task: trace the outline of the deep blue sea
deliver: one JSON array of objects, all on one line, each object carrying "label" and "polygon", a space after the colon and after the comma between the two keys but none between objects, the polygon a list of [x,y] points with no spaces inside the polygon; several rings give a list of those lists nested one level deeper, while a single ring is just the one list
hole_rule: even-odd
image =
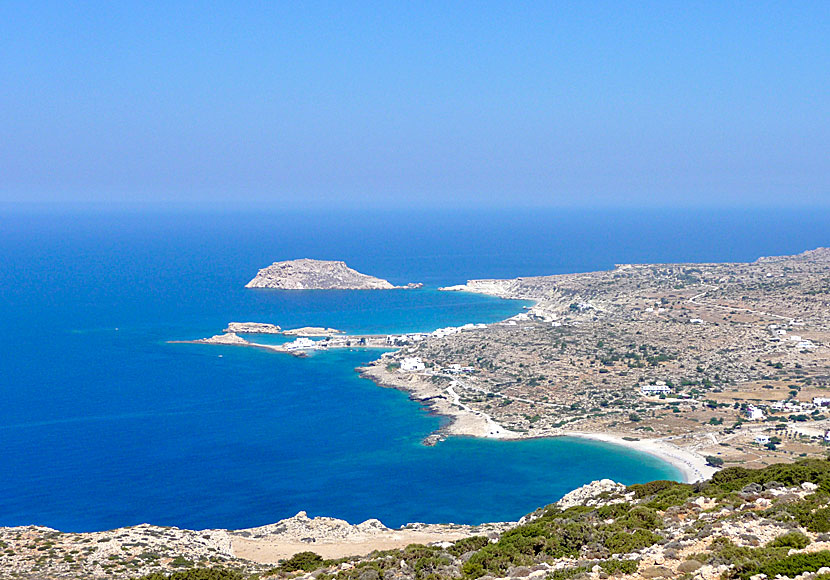
[{"label": "deep blue sea", "polygon": [[[533,212],[184,214],[180,213],[45,213],[5,211],[0,218],[0,525],[42,524],[69,531],[99,530],[144,522],[193,528],[257,526],[305,511],[358,521],[375,516],[391,527],[412,521],[473,523],[516,518],[590,480],[605,476],[628,483],[678,476],[673,468],[651,457],[599,443],[561,439],[507,442],[454,438],[428,448],[419,442],[441,423],[404,395],[359,378],[353,368],[378,356],[379,351],[338,351],[303,359],[242,348],[166,343],[213,335],[231,321],[262,321],[285,326],[326,325],[352,332],[399,332],[502,319],[522,310],[523,303],[460,293],[439,293],[434,288],[478,277],[507,277],[605,269],[622,262],[752,260],[761,255],[792,253],[830,243],[830,214],[826,212],[548,211]],[[301,257],[344,260],[355,269],[400,283],[425,282],[423,291],[293,292],[247,290],[242,287],[262,267],[274,261]]]}]

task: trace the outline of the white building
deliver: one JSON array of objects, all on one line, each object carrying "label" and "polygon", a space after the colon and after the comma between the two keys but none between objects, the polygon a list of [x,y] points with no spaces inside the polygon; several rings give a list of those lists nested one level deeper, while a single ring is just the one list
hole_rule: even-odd
[{"label": "white building", "polygon": [[437,329],[431,333],[431,336],[438,338],[442,338],[456,333],[460,332],[461,329],[456,327],[447,327],[445,328],[441,328]]},{"label": "white building", "polygon": [[425,366],[420,357],[409,357],[402,359],[400,370],[404,372],[416,372],[425,370]]},{"label": "white building", "polygon": [[765,445],[769,443],[770,443],[770,439],[768,436],[764,435],[757,435],[754,440],[756,444]]},{"label": "white building", "polygon": [[656,384],[654,385],[643,385],[641,388],[641,394],[645,396],[663,395],[671,393],[671,388],[664,384]]},{"label": "white building", "polygon": [[454,374],[465,373],[469,373],[474,371],[474,368],[469,366],[463,366],[459,364],[452,364],[444,369],[442,369],[446,372]]},{"label": "white building", "polygon": [[764,414],[762,410],[754,406],[750,405],[745,409],[744,414],[747,419],[752,421],[759,420],[764,420]]},{"label": "white building", "polygon": [[319,348],[319,345],[315,343],[316,342],[311,339],[303,337],[295,340],[284,345],[285,350],[303,350],[314,349]]},{"label": "white building", "polygon": [[814,397],[812,400],[813,404],[817,406],[830,406],[830,398],[822,397]]}]

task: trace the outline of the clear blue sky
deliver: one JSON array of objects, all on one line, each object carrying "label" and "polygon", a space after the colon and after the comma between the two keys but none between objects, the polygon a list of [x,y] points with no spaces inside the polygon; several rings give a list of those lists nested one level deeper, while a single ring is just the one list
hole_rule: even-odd
[{"label": "clear blue sky", "polygon": [[456,205],[503,206],[830,205],[830,1],[480,2],[35,2],[10,0],[0,3],[0,201],[137,203],[146,205],[315,207],[366,206],[400,207]]}]

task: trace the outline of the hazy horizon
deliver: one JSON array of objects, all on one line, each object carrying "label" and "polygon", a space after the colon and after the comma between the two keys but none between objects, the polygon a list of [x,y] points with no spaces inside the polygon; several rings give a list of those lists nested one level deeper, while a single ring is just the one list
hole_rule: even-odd
[{"label": "hazy horizon", "polygon": [[385,5],[304,3],[185,5],[134,2],[75,5],[49,2],[11,3],[0,5],[0,207],[241,209],[640,207],[830,207],[830,77],[824,68],[830,60],[830,3],[543,3],[397,3]]}]

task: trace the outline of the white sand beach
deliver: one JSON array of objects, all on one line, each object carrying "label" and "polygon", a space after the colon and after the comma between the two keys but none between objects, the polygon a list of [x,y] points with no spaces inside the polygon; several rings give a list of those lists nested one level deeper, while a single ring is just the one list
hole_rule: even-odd
[{"label": "white sand beach", "polygon": [[627,447],[653,455],[673,465],[682,472],[684,482],[693,483],[707,479],[718,470],[708,465],[705,458],[696,452],[673,444],[661,439],[645,439],[635,440],[625,439],[619,435],[603,433],[579,432],[560,432],[559,436],[566,436],[590,439]]}]

